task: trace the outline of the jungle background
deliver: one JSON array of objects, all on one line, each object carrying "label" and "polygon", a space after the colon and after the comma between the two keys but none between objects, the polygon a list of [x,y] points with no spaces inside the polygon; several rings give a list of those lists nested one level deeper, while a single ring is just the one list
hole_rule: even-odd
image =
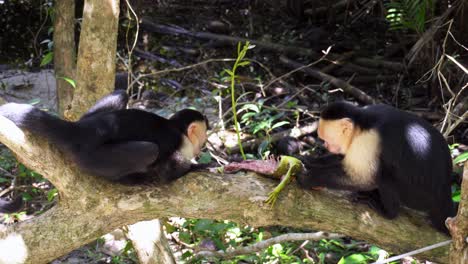
[{"label": "jungle background", "polygon": [[[381,102],[412,112],[428,120],[442,132],[449,142],[455,163],[453,192],[455,201],[460,199],[461,164],[468,158],[467,90],[468,82],[468,26],[468,5],[462,1],[379,1],[365,0],[333,1],[281,0],[271,1],[159,1],[138,0],[120,2],[119,32],[117,45],[116,88],[127,89],[132,97],[131,106],[150,110],[164,116],[185,107],[193,107],[203,112],[209,117],[212,128],[208,145],[199,162],[242,160],[241,151],[238,147],[232,110],[237,106],[237,116],[245,153],[248,158],[263,159],[283,151],[281,142],[286,142],[296,151],[320,155],[324,152],[308,127],[317,120],[320,109],[329,102],[345,99],[362,104]],[[250,245],[283,234],[313,231],[274,226],[256,228],[222,220],[174,218],[162,219],[166,237],[177,262],[205,263],[210,262],[235,263],[368,263],[393,253],[371,244],[348,237],[308,241],[275,243],[267,247],[227,258],[195,258],[198,252],[222,250]],[[5,101],[26,102],[58,114],[53,66],[53,22],[56,15],[53,1],[5,1],[0,1],[0,94]],[[3,215],[2,222],[8,224],[26,220],[42,213],[54,205],[57,191],[46,179],[17,162],[7,148],[2,146],[0,160],[0,196],[8,198],[20,194],[26,205],[23,212]],[[131,242],[125,235],[125,230],[117,230],[51,263],[139,263]],[[76,1],[76,41],[79,35],[84,1]],[[402,263],[425,263],[424,259],[405,258]],[[58,76],[73,86],[74,78]],[[286,137],[292,130],[295,138]],[[180,68],[176,71],[160,72]]]}]

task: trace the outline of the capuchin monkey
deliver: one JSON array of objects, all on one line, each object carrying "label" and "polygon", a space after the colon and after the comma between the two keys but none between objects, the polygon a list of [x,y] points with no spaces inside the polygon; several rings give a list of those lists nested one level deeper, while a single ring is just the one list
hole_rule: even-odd
[{"label": "capuchin monkey", "polygon": [[305,168],[297,177],[298,184],[304,188],[324,187],[365,192],[368,197],[370,205],[384,216],[391,219],[397,217],[401,205],[426,212],[434,227],[443,232],[448,233],[445,223],[446,218],[455,215],[455,207],[451,195],[451,182],[452,162],[447,143],[441,133],[424,120],[414,115],[386,105],[374,105],[360,108],[344,101],[331,104],[323,110],[319,121],[318,134],[331,155],[315,158],[302,158]]},{"label": "capuchin monkey", "polygon": [[146,111],[134,109],[125,109],[128,99],[126,92],[119,89],[98,101],[78,122],[65,121],[27,104],[21,104],[11,103],[0,106],[0,115],[9,119],[22,129],[45,138],[59,149],[83,171],[89,174],[111,181],[127,183],[136,183],[150,181],[165,183],[176,179],[199,167],[190,161],[199,154],[207,139],[208,122],[205,116],[195,110],[185,109],[178,112],[168,119]]}]

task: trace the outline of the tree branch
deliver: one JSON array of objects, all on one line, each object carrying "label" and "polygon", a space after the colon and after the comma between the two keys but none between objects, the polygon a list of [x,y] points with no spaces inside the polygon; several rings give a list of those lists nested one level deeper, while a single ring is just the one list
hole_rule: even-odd
[{"label": "tree branch", "polygon": [[[12,226],[0,226],[0,263],[46,263],[101,236],[121,226],[144,220],[174,216],[195,218],[224,219],[256,227],[261,226],[278,225],[340,233],[368,241],[396,253],[405,252],[446,240],[446,236],[432,229],[424,217],[408,210],[402,210],[400,217],[394,220],[385,220],[367,206],[351,204],[344,193],[321,191],[303,191],[292,184],[284,190],[273,208],[263,202],[278,182],[250,173],[243,173],[222,175],[205,172],[192,173],[167,186],[156,186],[152,185],[131,187],[108,183],[82,173],[72,164],[66,161],[59,152],[42,140],[32,135],[26,136],[10,121],[0,116],[0,141],[9,147],[26,166],[41,173],[53,182],[59,190],[60,198],[59,204],[40,216]],[[447,248],[443,248],[423,253],[422,257],[439,262],[447,262]]]}]

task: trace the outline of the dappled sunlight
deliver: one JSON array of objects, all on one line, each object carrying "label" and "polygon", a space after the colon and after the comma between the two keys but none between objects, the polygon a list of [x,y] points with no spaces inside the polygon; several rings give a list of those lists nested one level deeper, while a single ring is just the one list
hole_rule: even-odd
[{"label": "dappled sunlight", "polygon": [[21,235],[15,233],[11,233],[4,238],[0,239],[0,264],[7,264],[24,263],[28,256],[28,250],[23,238]]},{"label": "dappled sunlight", "polygon": [[409,125],[406,129],[405,136],[406,134],[406,139],[410,148],[413,152],[415,154],[419,157],[423,158],[427,157],[430,153],[431,140],[430,133],[423,127],[416,123],[414,123]]}]

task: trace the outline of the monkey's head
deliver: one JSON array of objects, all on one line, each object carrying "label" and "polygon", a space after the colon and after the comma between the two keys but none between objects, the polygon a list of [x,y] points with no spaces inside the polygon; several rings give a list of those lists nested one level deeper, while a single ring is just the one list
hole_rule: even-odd
[{"label": "monkey's head", "polygon": [[327,150],[332,153],[345,155],[358,129],[353,120],[359,110],[359,108],[347,102],[337,102],[329,105],[322,110],[317,132],[320,139],[322,139]]},{"label": "monkey's head", "polygon": [[183,109],[183,110],[176,112],[170,119],[174,126],[178,128],[189,140],[193,148],[193,156],[197,156],[201,151],[207,140],[207,131],[209,127],[208,121],[206,117],[198,111],[190,109]]}]

